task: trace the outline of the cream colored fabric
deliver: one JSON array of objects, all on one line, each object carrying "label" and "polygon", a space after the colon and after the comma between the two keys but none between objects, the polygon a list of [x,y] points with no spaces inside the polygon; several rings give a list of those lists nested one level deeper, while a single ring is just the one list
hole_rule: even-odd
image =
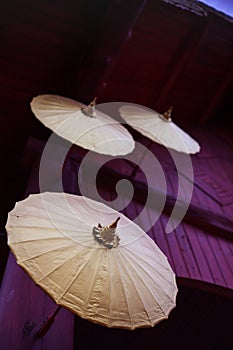
[{"label": "cream colored fabric", "polygon": [[[168,317],[171,310],[175,307],[177,290],[174,274],[165,256],[150,237],[138,226],[126,217],[105,205],[82,196],[78,196],[62,193],[47,193],[29,195],[27,199],[17,203],[15,207],[9,214],[6,227],[8,235],[8,243],[20,266],[24,268],[37,284],[41,287],[59,304],[86,319],[110,327],[119,327],[129,329],[152,326],[158,322]],[[106,225],[111,223],[120,215],[117,230],[121,242],[118,247],[109,249],[98,243],[92,232],[93,226],[99,223]]]},{"label": "cream colored fabric", "polygon": [[87,117],[80,109],[87,107],[87,106],[74,100],[60,96],[54,95],[40,95],[32,99],[31,108],[35,116],[47,127],[63,138],[86,149],[94,151],[98,153],[112,155],[124,155],[133,151],[135,145],[132,137],[128,131],[121,124],[102,112],[96,110],[96,117]]},{"label": "cream colored fabric", "polygon": [[183,153],[192,154],[196,153],[200,151],[200,147],[198,143],[174,123],[163,120],[158,113],[149,109],[144,108],[133,105],[127,105],[120,107],[120,113],[123,119],[130,125],[135,129],[145,136],[158,143],[163,145],[168,148],[170,148]]}]

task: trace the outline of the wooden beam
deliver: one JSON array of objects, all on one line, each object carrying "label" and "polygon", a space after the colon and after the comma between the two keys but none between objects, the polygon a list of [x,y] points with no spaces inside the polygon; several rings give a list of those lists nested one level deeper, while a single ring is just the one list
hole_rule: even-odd
[{"label": "wooden beam", "polygon": [[[200,228],[208,233],[223,237],[229,240],[233,240],[233,221],[223,214],[219,214],[208,209],[198,206],[191,203],[188,205],[188,209],[183,219],[186,222],[192,225]],[[159,210],[161,203],[164,199],[164,194],[157,189],[149,187],[144,183],[130,177],[126,177],[122,174],[110,168],[106,167],[101,177],[103,183],[105,187],[110,186],[109,190],[113,191],[112,190],[114,187],[113,183],[119,181],[120,178],[128,179],[133,185],[135,190],[133,199],[143,204],[146,203],[148,193],[149,191],[153,204],[153,208]],[[187,203],[180,201],[176,203],[176,197],[168,193],[166,196],[166,202],[163,210],[163,214],[170,216],[175,205],[178,210],[176,212],[181,212],[187,207]],[[88,174],[86,174],[84,179],[88,181]],[[111,182],[108,181],[111,179]]]},{"label": "wooden beam", "polygon": [[176,279],[178,286],[179,287],[183,286],[200,290],[210,293],[213,293],[224,297],[225,298],[233,298],[233,290],[228,288],[217,285],[218,284],[209,283],[199,280],[189,279],[191,278],[179,277],[177,275]]},{"label": "wooden beam", "polygon": [[221,83],[216,91],[212,97],[211,101],[208,106],[205,112],[201,118],[201,124],[205,124],[212,116],[215,110],[220,103],[224,96],[224,95],[229,89],[233,81],[233,68],[229,71],[227,71]]},{"label": "wooden beam", "polygon": [[[190,203],[187,211],[183,219],[183,221],[200,228],[208,234],[211,234],[223,237],[229,240],[233,240],[233,221],[226,216],[212,211],[203,207]],[[144,183],[129,176],[126,176],[115,169],[105,166],[104,170],[101,174],[101,182],[105,188],[109,188],[109,191],[113,191],[114,185],[116,183],[122,178],[127,179],[131,182],[134,187],[134,195],[133,199],[143,204],[147,201],[148,190],[152,199],[154,210],[159,209],[164,199],[164,193],[155,188],[149,187]],[[29,166],[30,161],[27,157],[27,152],[29,152],[32,161],[39,157],[45,145],[43,141],[34,140],[33,138],[30,138],[26,147],[22,164],[25,163],[25,166]],[[187,207],[187,203],[180,201],[176,204],[176,197],[173,195],[168,193],[166,196],[166,200],[163,211],[163,214],[170,216],[175,205],[181,211]],[[86,151],[82,149],[77,153],[77,146],[71,147],[66,162],[73,161],[77,162],[77,168]],[[93,169],[93,165],[91,162],[85,169],[85,172],[82,177],[88,182],[89,175]]]},{"label": "wooden beam", "polygon": [[206,17],[202,16],[198,16],[196,15],[194,20],[185,38],[181,44],[177,51],[176,57],[174,57],[169,70],[167,71],[167,75],[164,79],[164,84],[161,89],[160,93],[155,100],[153,95],[153,103],[157,106],[158,110],[163,110],[168,107],[169,102],[169,95],[176,83],[179,77],[197,45],[202,35],[207,23]]},{"label": "wooden beam", "polygon": [[109,3],[105,13],[101,18],[101,28],[93,39],[92,45],[84,62],[79,68],[77,75],[74,78],[74,93],[77,97],[79,99],[86,103],[96,96],[99,97],[103,90],[107,81],[107,77],[113,65],[114,60],[117,56],[122,46],[128,39],[134,24],[146,4],[146,0],[136,0],[129,2],[122,0],[118,1],[114,1]]}]

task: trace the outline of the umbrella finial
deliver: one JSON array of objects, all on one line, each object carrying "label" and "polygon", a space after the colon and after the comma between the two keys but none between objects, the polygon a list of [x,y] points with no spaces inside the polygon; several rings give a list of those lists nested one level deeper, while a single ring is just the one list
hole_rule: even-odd
[{"label": "umbrella finial", "polygon": [[120,220],[120,217],[118,217],[113,223],[108,226],[110,228],[116,228],[119,220]]},{"label": "umbrella finial", "polygon": [[108,248],[118,247],[120,239],[116,232],[116,228],[119,220],[120,220],[120,217],[118,217],[114,222],[107,226],[103,226],[100,224],[97,225],[99,226],[94,226],[93,228],[93,232],[94,236],[98,242],[102,244]]},{"label": "umbrella finial", "polygon": [[97,97],[95,97],[87,107],[83,108],[81,108],[82,113],[89,117],[96,117],[96,113],[95,108]]},{"label": "umbrella finial", "polygon": [[163,118],[162,119],[168,122],[171,122],[172,120],[171,116],[173,108],[173,106],[170,106],[167,111],[166,111],[161,115],[159,115]]}]

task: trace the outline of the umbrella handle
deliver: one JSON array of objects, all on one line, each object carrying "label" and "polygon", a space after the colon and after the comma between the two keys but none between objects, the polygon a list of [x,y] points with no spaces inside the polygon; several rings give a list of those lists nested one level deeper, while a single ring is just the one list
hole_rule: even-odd
[{"label": "umbrella handle", "polygon": [[61,308],[61,306],[58,306],[54,312],[50,315],[42,325],[41,327],[37,333],[39,337],[43,337],[48,331],[54,322],[55,320],[55,318],[57,314]]}]

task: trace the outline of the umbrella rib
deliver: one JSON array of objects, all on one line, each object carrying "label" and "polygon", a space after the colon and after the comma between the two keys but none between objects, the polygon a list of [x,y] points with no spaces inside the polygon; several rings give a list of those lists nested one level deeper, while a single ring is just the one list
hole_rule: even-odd
[{"label": "umbrella rib", "polygon": [[[49,240],[53,241],[53,240],[57,241],[55,240],[67,240],[67,238],[66,237],[62,237],[56,236],[58,237],[46,237],[42,238],[40,237],[39,241],[44,241]],[[19,245],[23,244],[28,243],[38,242],[38,238],[34,238],[36,239],[27,239],[16,242],[18,243],[15,244]],[[14,242],[11,243],[14,244]]]},{"label": "umbrella rib", "polygon": [[[155,282],[147,272],[143,268],[143,270],[147,275],[148,276],[153,280],[153,283],[154,281],[156,285],[162,292],[164,294],[169,298],[170,298],[168,294],[163,290],[161,288],[158,284],[158,283]],[[157,300],[155,300],[159,307],[163,313],[165,316],[166,314]],[[131,265],[133,267],[131,260],[129,259],[125,256],[125,257],[127,260],[130,266]],[[134,269],[134,270],[138,276],[141,281],[143,282],[142,278],[141,278],[136,269]],[[153,295],[147,286],[145,285],[146,288],[153,298],[154,299],[155,299]],[[142,300],[140,294],[138,293],[138,294],[141,300]],[[138,290],[135,285],[135,287],[137,291],[138,292]],[[133,281],[132,278],[131,280]],[[125,266],[127,266],[126,264]]]},{"label": "umbrella rib", "polygon": [[[143,299],[142,298],[139,292],[137,287],[134,282],[134,280],[130,277],[131,275],[130,273],[128,274],[131,281],[134,286],[138,296],[139,296],[140,299],[143,306],[144,306]],[[146,308],[144,307],[144,309],[148,317],[149,322],[150,320],[151,325],[153,325],[153,323],[149,314]],[[123,261],[122,262],[122,266],[124,266],[126,271],[129,272],[129,271]],[[120,253],[119,255],[121,260],[122,260],[121,257]],[[161,310],[163,311],[162,308]],[[140,279],[141,281],[141,278]]]},{"label": "umbrella rib", "polygon": [[[146,261],[142,259],[137,255],[135,253],[133,250],[129,250],[125,245],[124,248],[125,249],[131,254],[134,256],[136,262],[140,261],[139,260],[143,262],[145,264],[150,267],[151,265]],[[170,281],[163,276],[165,275],[162,275],[159,271],[158,273],[165,281],[169,282]],[[159,261],[156,261],[156,264],[164,268],[164,264],[163,266]],[[167,258],[165,256],[164,258],[166,259],[166,263],[167,262]]]},{"label": "umbrella rib", "polygon": [[[69,249],[73,246],[71,245],[65,247],[64,246],[62,247],[56,247],[53,249],[47,250],[49,251],[42,252],[34,256],[32,256],[26,259],[19,261],[23,263],[31,260],[42,256],[49,253],[56,251],[65,250],[65,249]],[[76,248],[75,246],[74,248]]]},{"label": "umbrella rib", "polygon": [[[20,217],[17,213],[12,213],[11,215],[16,218],[19,219],[19,218],[24,220],[25,219],[31,219],[38,220],[38,213],[43,212],[41,213],[45,215],[39,217],[44,221],[51,223],[52,221],[49,215],[47,214],[46,216],[43,209],[33,208],[37,209],[37,216],[31,215],[30,214],[26,215],[24,214],[23,216],[21,213]],[[61,223],[63,223],[62,219],[65,218],[70,222],[71,219],[73,219],[73,216],[68,211],[64,211],[62,216],[58,214],[59,207],[58,205],[54,205],[54,208],[50,207],[48,213],[54,215],[53,218],[54,220],[56,214],[56,221],[61,221]],[[66,215],[63,214],[65,213]],[[30,226],[33,227],[35,226]],[[50,202],[49,203],[50,205]],[[68,214],[70,215],[67,215]]]},{"label": "umbrella rib", "polygon": [[[123,285],[123,290],[125,297],[125,298],[127,305],[128,310],[130,311],[129,303],[127,295],[125,291],[124,284],[121,274],[122,273],[119,273],[119,277],[121,281],[122,287]],[[132,313],[128,312],[131,324],[131,326],[133,325],[133,321],[131,315],[131,314]],[[118,260],[116,260],[116,256],[114,255],[113,255],[115,262],[118,267],[118,271],[119,269],[119,267]],[[120,254],[120,253],[119,251],[118,258]]]},{"label": "umbrella rib", "polygon": [[[142,268],[143,270],[150,279],[152,279],[152,281],[156,284],[156,288],[157,287],[161,290],[164,295],[166,295],[170,300],[170,297],[160,286],[151,276],[144,268]],[[163,312],[165,314],[166,314],[160,305],[158,301],[156,301],[158,304],[160,308]],[[128,259],[126,258],[131,265],[132,267],[132,264],[130,260],[131,259]],[[149,292],[151,291],[148,288]],[[142,280],[141,277],[140,279]],[[136,272],[137,274],[137,271]]]},{"label": "umbrella rib", "polygon": [[[111,305],[112,307],[111,300],[112,302],[111,298],[112,286],[111,281],[113,280],[112,277],[113,277],[112,274],[112,270],[110,267],[109,271],[110,277],[109,292],[109,323],[108,321],[109,327],[111,322],[110,322],[112,318],[112,310]],[[111,268],[111,263],[109,257],[110,259],[111,254],[109,254],[108,257],[108,264]]]},{"label": "umbrella rib", "polygon": [[[61,295],[59,297],[57,301],[60,302],[60,301],[73,284],[77,277],[81,271],[90,260],[91,257],[89,255],[89,259],[84,262],[82,266],[80,266],[80,267],[73,278],[72,279]],[[95,253],[95,249],[94,248],[91,255],[93,255]],[[69,261],[69,260],[70,259],[66,260]],[[99,264],[98,265],[99,267]],[[90,296],[90,293],[89,294]]]},{"label": "umbrella rib", "polygon": [[[163,290],[162,289],[159,285],[158,282],[157,282],[152,279],[156,285],[163,293],[164,294],[169,298],[171,297]],[[143,265],[140,265],[140,266],[147,275],[151,278],[150,274],[141,266]],[[141,259],[140,258],[138,259],[135,259],[136,262],[138,262],[139,259],[141,260],[145,263],[147,261],[144,261]],[[157,273],[158,275],[163,277],[163,275],[159,272]],[[169,280],[165,279],[165,281],[169,282],[169,286],[171,284]],[[148,263],[147,265],[150,267],[150,266]]]},{"label": "umbrella rib", "polygon": [[[90,300],[94,285],[97,278],[97,274],[96,271],[98,271],[100,264],[103,258],[104,254],[103,253],[100,259],[99,260],[97,265],[96,263],[95,275],[95,279],[94,277],[90,290],[89,288],[88,296],[86,301],[86,305],[88,305]],[[87,307],[84,313],[86,316],[87,311]],[[101,251],[103,252],[102,248]]]},{"label": "umbrella rib", "polygon": [[[60,112],[58,115],[62,115],[66,114],[66,117],[61,121],[56,121],[55,125],[57,123],[59,124],[56,126],[59,126],[64,122],[74,117],[81,116],[82,116],[81,112],[80,110],[74,111],[73,108],[69,109],[65,109],[63,110],[59,108]],[[55,116],[54,114],[45,116],[43,116],[43,120],[44,122],[52,117],[55,117],[57,114],[57,110]],[[49,122],[46,124],[50,125],[51,123]],[[47,110],[42,110],[45,111]],[[41,109],[40,111],[42,111]],[[40,117],[41,119],[41,116]]]},{"label": "umbrella rib", "polygon": [[[76,254],[71,257],[70,257],[64,261],[58,266],[51,271],[40,279],[39,279],[37,283],[39,283],[49,276],[69,261],[73,259],[73,258],[78,255]],[[74,278],[75,279],[88,261],[84,261],[82,266],[80,266],[80,267]],[[58,302],[61,299],[66,292],[67,288],[66,288],[65,292],[59,297]],[[73,282],[73,278],[71,282],[72,284]]]},{"label": "umbrella rib", "polygon": [[[65,232],[63,235],[64,236],[48,237],[41,237],[40,236],[39,241],[44,241],[49,240],[53,241],[54,240],[63,240],[61,239],[67,240],[67,238],[71,241],[81,244],[81,242],[78,242],[76,238],[70,237],[69,233],[74,232],[74,233],[78,233],[79,237],[83,237],[82,236],[86,238],[86,233],[83,233],[81,236],[80,232],[77,232],[77,230],[69,230],[69,231],[66,236]],[[32,243],[38,241],[38,238],[34,238],[36,239],[25,239],[17,242],[17,245],[21,244],[30,243],[30,242]],[[85,243],[92,242],[93,240],[93,238],[91,236],[90,239],[86,239],[85,242]],[[56,231],[56,229],[48,229],[48,231],[51,230]],[[45,229],[41,230],[44,231],[44,230]],[[14,242],[11,243],[14,244]]]}]

